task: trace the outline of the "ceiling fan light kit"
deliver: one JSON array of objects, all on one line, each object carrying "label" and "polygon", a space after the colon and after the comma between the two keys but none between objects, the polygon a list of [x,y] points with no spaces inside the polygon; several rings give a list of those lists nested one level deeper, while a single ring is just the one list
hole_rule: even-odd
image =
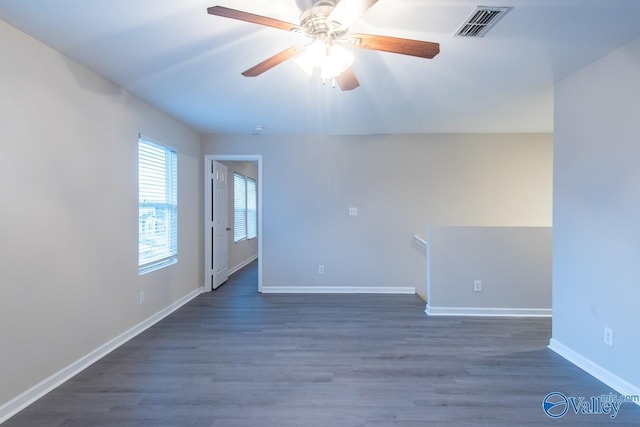
[{"label": "ceiling fan light kit", "polygon": [[354,55],[343,47],[338,44],[328,44],[321,40],[316,40],[309,45],[295,60],[296,64],[302,68],[307,75],[311,76],[315,70],[319,69],[321,79],[326,80],[333,79],[350,67],[354,60]]},{"label": "ceiling fan light kit", "polygon": [[359,83],[351,67],[354,61],[354,56],[350,49],[351,47],[401,54],[431,59],[440,52],[438,43],[366,34],[351,34],[349,28],[365,11],[375,4],[378,0],[316,0],[310,8],[302,12],[299,25],[220,6],[208,7],[208,13],[214,15],[272,27],[278,29],[300,33],[307,41],[298,46],[293,46],[271,57],[242,73],[246,77],[255,77],[289,59],[296,58],[295,62],[310,76],[318,69],[322,81],[335,80],[343,91],[355,89]]}]

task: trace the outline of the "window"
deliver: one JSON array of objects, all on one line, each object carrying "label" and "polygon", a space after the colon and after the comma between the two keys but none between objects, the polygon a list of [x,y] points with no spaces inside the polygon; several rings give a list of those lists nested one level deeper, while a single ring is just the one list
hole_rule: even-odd
[{"label": "window", "polygon": [[234,173],[234,242],[257,237],[257,201],[256,182],[251,178],[246,177],[238,173]]},{"label": "window", "polygon": [[236,173],[234,173],[234,243],[247,238],[246,221],[246,180],[244,176]]},{"label": "window", "polygon": [[138,266],[140,274],[177,262],[177,152],[139,138],[139,253]]},{"label": "window", "polygon": [[247,238],[250,239],[257,237],[257,212],[256,181],[250,178],[247,178]]}]

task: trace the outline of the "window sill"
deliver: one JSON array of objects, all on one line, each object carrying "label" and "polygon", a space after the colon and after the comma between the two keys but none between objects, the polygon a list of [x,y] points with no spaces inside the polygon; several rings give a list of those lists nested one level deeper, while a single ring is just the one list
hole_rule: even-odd
[{"label": "window sill", "polygon": [[158,262],[139,267],[138,272],[138,276],[143,275],[163,268],[177,263],[177,257],[173,257],[171,258],[159,261]]},{"label": "window sill", "polygon": [[239,244],[245,242],[249,242],[256,239],[258,237],[253,237],[249,238],[243,238],[239,240],[234,241],[234,244]]}]

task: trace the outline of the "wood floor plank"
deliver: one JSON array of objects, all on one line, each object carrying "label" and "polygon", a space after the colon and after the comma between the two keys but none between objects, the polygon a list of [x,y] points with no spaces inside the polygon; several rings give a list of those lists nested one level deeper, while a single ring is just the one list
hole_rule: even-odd
[{"label": "wood floor plank", "polygon": [[542,400],[548,392],[558,391],[570,396],[599,396],[612,390],[546,348],[552,327],[548,318],[426,317],[423,301],[415,295],[258,295],[256,262],[233,275],[227,283],[212,293],[203,294],[7,421],[5,426],[176,426],[273,427],[480,426],[613,425],[640,426],[640,407],[624,403],[615,421],[604,415],[567,414],[560,420],[551,420],[542,410]]}]

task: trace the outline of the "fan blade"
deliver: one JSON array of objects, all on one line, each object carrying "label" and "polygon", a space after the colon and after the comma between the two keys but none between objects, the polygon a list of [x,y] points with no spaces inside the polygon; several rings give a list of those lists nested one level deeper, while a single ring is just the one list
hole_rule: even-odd
[{"label": "fan blade", "polygon": [[375,4],[379,0],[341,0],[335,7],[329,16],[327,21],[337,21],[345,28],[349,27],[367,10]]},{"label": "fan blade", "polygon": [[254,14],[220,6],[214,6],[207,9],[208,13],[214,15],[239,20],[277,28],[282,30],[289,31],[300,28],[299,26],[288,22],[275,19]]},{"label": "fan blade", "polygon": [[287,60],[292,58],[298,55],[304,51],[304,49],[296,46],[293,46],[271,57],[249,69],[243,72],[242,71],[242,75],[249,77],[254,77],[259,75],[265,72]]},{"label": "fan blade", "polygon": [[431,59],[439,53],[439,45],[438,43],[376,35],[362,34],[353,34],[349,39],[350,44],[356,47],[366,49],[382,51],[407,55]]},{"label": "fan blade", "polygon": [[356,88],[360,85],[351,67],[350,67],[335,78],[341,89],[341,90],[345,91],[352,90]]}]

